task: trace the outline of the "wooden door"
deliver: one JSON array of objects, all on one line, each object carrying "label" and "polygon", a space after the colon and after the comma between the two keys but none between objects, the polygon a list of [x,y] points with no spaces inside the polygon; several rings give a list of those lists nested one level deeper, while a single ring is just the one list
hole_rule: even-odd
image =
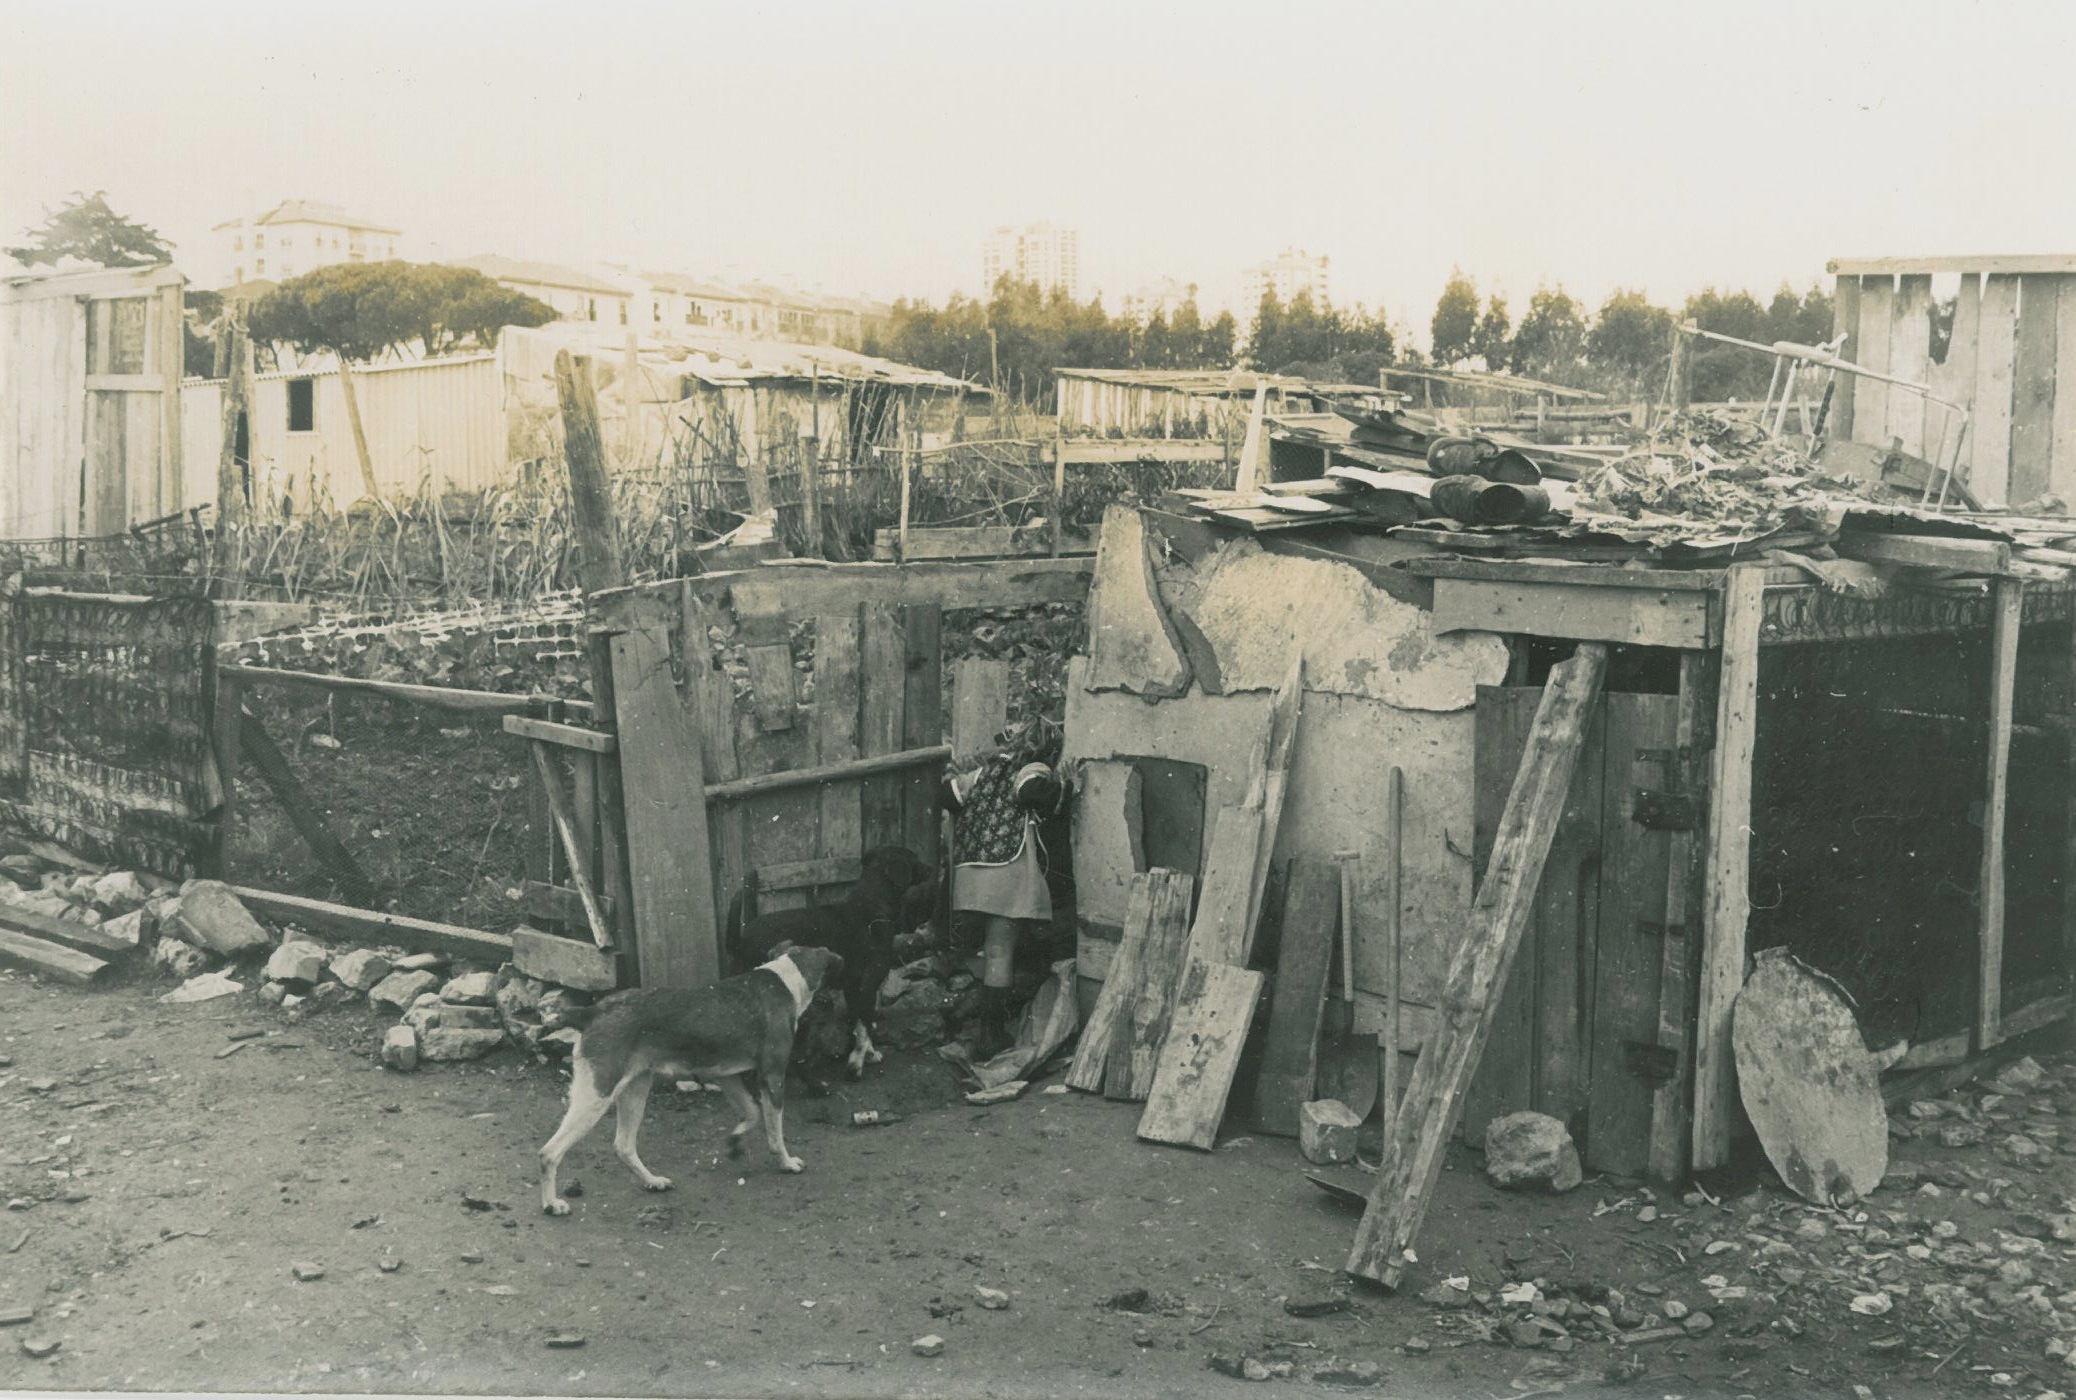
[{"label": "wooden door", "polygon": [[[1675,696],[1610,693],[1599,700],[1537,896],[1536,911],[1499,1002],[1498,1018],[1466,1099],[1461,1133],[1477,1145],[1492,1118],[1529,1108],[1559,1118],[1571,1129],[1588,1169],[1639,1176],[1647,1163],[1653,1092],[1667,1068],[1657,1044],[1670,837],[1663,809],[1644,813],[1655,825],[1637,823],[1638,792],[1663,793],[1669,788],[1677,705]],[[1476,720],[1474,857],[1480,879],[1542,690],[1535,687],[1481,687]]]},{"label": "wooden door", "polygon": [[89,536],[113,535],[180,510],[182,503],[178,469],[180,450],[179,397],[184,347],[181,287],[176,282],[89,298],[85,303],[86,365],[83,480],[81,485],[82,531]]}]

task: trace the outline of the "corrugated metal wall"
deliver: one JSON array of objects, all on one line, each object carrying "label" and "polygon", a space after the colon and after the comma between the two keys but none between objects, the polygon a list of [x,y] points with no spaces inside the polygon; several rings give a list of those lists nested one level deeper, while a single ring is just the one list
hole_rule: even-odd
[{"label": "corrugated metal wall", "polygon": [[[505,484],[511,479],[502,377],[495,355],[487,354],[355,370],[354,383],[377,486],[385,498],[412,496],[424,489],[474,491]],[[250,429],[255,496],[272,502],[290,497],[299,509],[321,500],[345,508],[365,493],[342,389],[336,371],[311,375],[270,373],[255,377]],[[207,449],[197,462],[216,462],[221,444],[221,384],[213,380],[186,384],[183,394],[190,454]],[[289,431],[290,384],[301,378],[314,382],[314,421],[310,431]],[[190,473],[190,505],[214,498],[214,471]]]}]

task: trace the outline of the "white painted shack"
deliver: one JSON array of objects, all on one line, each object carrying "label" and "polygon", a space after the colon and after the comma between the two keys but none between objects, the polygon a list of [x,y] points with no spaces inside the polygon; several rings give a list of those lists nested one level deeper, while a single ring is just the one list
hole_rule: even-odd
[{"label": "white painted shack", "polygon": [[77,263],[28,270],[8,262],[0,273],[0,538],[28,540],[113,534],[181,510],[183,309],[184,278],[174,267],[107,268]]}]

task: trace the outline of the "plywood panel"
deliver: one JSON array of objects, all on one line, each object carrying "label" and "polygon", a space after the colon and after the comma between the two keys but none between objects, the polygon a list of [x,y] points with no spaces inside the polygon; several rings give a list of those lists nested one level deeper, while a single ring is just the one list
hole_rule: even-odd
[{"label": "plywood panel", "polygon": [[1980,300],[1979,332],[1975,382],[1970,486],[1985,503],[2009,501],[2010,438],[2018,288],[2017,277],[1991,276],[1985,280]]},{"label": "plywood panel", "polygon": [[[1930,314],[1932,303],[1931,278],[1927,275],[1907,275],[1900,278],[1892,305],[1892,326],[1889,350],[1889,374],[1917,383],[1925,382],[1929,367]],[[1893,388],[1889,389],[1886,437],[1901,442],[1902,450],[1913,455],[1922,455],[1926,413],[1922,395]]]},{"label": "plywood panel", "polygon": [[[1833,301],[1832,337],[1846,335],[1841,357],[1857,362],[1859,323],[1860,283],[1858,276],[1841,276],[1836,279]],[[1855,376],[1840,374],[1834,380],[1833,395],[1828,412],[1825,433],[1829,438],[1841,441],[1852,441],[1855,416]]]},{"label": "plywood panel", "polygon": [[[859,757],[860,667],[858,616],[854,610],[847,613],[827,613],[817,618],[814,663],[816,719],[819,742],[819,762],[826,764]],[[820,790],[821,849],[824,857],[855,858],[862,853],[862,801],[859,783],[830,783]]]},{"label": "plywood panel", "polygon": [[[1861,280],[1859,327],[1852,360],[1863,367],[1886,373],[1889,366],[1894,307],[1893,278],[1872,276]],[[1887,443],[1889,393],[1887,384],[1861,377],[1856,384],[1854,408],[1854,440],[1879,445]]]},{"label": "plywood panel", "polygon": [[[943,692],[940,609],[934,605],[914,605],[902,609],[904,699],[902,723],[903,747],[924,748],[944,742]],[[903,793],[903,844],[933,866],[937,862],[941,827],[937,797],[941,770],[934,767],[915,767],[901,778]]]},{"label": "plywood panel", "polygon": [[[871,757],[899,751],[903,747],[904,653],[897,611],[883,604],[864,604],[861,610],[861,694],[860,757]],[[899,843],[903,837],[903,779],[898,773],[867,778],[862,783],[862,838],[866,848]]]},{"label": "plywood panel", "polygon": [[[1965,405],[1973,401],[1980,329],[1980,278],[1970,275],[1961,277],[1956,295],[1951,335],[1944,360],[1929,367],[1928,381],[1937,396]],[[1952,435],[1960,430],[1959,415],[1951,409],[1927,404],[1925,456],[1943,465],[1952,450]],[[1966,463],[1968,448],[1964,445],[1962,461]]]},{"label": "plywood panel", "polygon": [[2015,505],[2036,500],[2049,489],[2056,374],[2055,370],[2061,277],[2027,276],[2021,278],[2018,321],[2014,342],[2011,441],[2011,474],[2007,500]]},{"label": "plywood panel", "polygon": [[157,518],[166,513],[159,494],[165,456],[163,448],[163,393],[146,391],[123,394],[125,420],[124,515],[117,529]]},{"label": "plywood panel", "polygon": [[129,418],[124,394],[91,390],[87,395],[86,428],[85,530],[94,535],[117,533],[125,528],[128,498],[127,466],[130,455],[128,440]]}]

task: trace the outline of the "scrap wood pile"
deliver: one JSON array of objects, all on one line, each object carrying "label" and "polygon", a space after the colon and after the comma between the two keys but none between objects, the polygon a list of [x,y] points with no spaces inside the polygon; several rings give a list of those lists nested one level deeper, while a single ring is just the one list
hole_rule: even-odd
[{"label": "scrap wood pile", "polygon": [[[1627,449],[1554,447],[1499,435],[1459,436],[1420,414],[1372,403],[1278,420],[1267,436],[1277,445],[1330,464],[1323,476],[1271,481],[1246,491],[1172,491],[1162,504],[1222,527],[1256,534],[1330,530],[1386,534],[1405,543],[1474,556],[1701,565],[1789,550],[1788,564],[1829,563],[1834,555],[1863,564],[1927,563],[1876,544],[1871,560],[1856,541],[1869,535],[1910,535],[2004,544],[2010,552],[1982,551],[1995,566],[1971,570],[1964,558],[1944,561],[1956,571],[2062,578],[2075,561],[2076,518],[1935,507],[1937,476],[1924,462],[1859,444],[1772,437],[1754,422],[1712,409],[1678,413]],[[1828,587],[1878,592],[1884,579],[1863,568],[1807,570]],[[1949,500],[1973,507],[1963,484],[1954,483]]]}]

